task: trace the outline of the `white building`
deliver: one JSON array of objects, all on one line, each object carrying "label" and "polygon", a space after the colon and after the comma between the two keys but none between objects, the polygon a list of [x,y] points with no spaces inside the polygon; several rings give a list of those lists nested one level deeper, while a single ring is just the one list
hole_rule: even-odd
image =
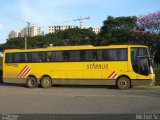
[{"label": "white building", "polygon": [[21,30],[19,29],[15,29],[17,30],[12,30],[9,34],[9,36],[8,34],[9,39],[12,38],[21,37]]},{"label": "white building", "polygon": [[21,30],[21,37],[28,36],[32,37],[35,36],[44,35],[44,29],[43,31],[42,27],[34,26],[31,26],[23,28],[23,30]]},{"label": "white building", "polygon": [[92,31],[96,33],[97,35],[99,33],[101,29],[97,27],[92,27]]},{"label": "white building", "polygon": [[50,26],[48,27],[49,33],[55,33],[57,31],[63,31],[70,28],[77,28],[79,26]]},{"label": "white building", "polygon": [[28,36],[32,37],[35,36],[44,35],[44,29],[43,31],[42,27],[34,26],[28,26],[30,27],[26,27],[21,30],[20,29],[14,30],[11,31],[8,36],[9,40],[11,38],[21,37]]},{"label": "white building", "polygon": [[[78,28],[78,26],[50,26],[48,27],[49,33],[55,33],[57,31],[63,31],[70,28]],[[96,33],[97,35],[100,31],[100,28],[96,27],[92,27],[92,31]],[[87,29],[89,28],[85,28],[83,29]]]}]

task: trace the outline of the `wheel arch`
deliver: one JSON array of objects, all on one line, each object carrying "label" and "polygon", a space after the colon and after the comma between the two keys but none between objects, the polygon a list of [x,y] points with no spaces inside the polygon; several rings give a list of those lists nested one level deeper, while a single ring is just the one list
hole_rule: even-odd
[{"label": "wheel arch", "polygon": [[38,84],[39,84],[39,80],[35,75],[31,74],[27,76],[26,80],[26,82],[29,77],[34,77],[36,79],[37,83]]},{"label": "wheel arch", "polygon": [[116,80],[116,84],[117,86],[117,82],[119,78],[124,77],[128,78],[130,82],[130,86],[131,84],[131,80],[129,76],[124,74],[119,76],[118,76]]},{"label": "wheel arch", "polygon": [[37,77],[36,76],[31,74],[32,75],[28,75],[27,78],[28,79],[30,77],[34,77],[37,81]]},{"label": "wheel arch", "polygon": [[52,77],[51,79],[50,75],[45,74],[41,76],[40,81],[41,83],[42,78],[47,77],[49,77],[51,80],[52,82]]}]

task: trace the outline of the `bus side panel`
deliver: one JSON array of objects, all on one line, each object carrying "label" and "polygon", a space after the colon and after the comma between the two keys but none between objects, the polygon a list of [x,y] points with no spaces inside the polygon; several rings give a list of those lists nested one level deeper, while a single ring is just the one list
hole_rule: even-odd
[{"label": "bus side panel", "polygon": [[83,80],[104,80],[116,80],[117,77],[122,74],[127,74],[127,62],[123,61],[125,62],[61,62],[45,63],[33,64],[29,64],[29,66],[31,70],[30,74],[34,75],[38,78],[40,78],[44,75],[47,75],[54,79],[76,80],[82,79]]},{"label": "bus side panel", "polygon": [[22,64],[14,63],[10,63],[8,64],[4,64],[3,69],[3,82],[8,83],[25,83],[26,78],[27,76],[31,71],[28,66],[29,65],[24,64],[20,63]]}]

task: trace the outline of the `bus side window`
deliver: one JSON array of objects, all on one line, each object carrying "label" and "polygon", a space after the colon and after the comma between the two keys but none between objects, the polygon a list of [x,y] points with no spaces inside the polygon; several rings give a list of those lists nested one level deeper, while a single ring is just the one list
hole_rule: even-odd
[{"label": "bus side window", "polygon": [[49,60],[54,61],[63,61],[63,52],[61,51],[53,51],[55,52],[51,52],[51,59]]},{"label": "bus side window", "polygon": [[127,49],[116,49],[116,52],[117,60],[127,60],[128,59],[127,56]]},{"label": "bus side window", "polygon": [[82,50],[80,52],[80,61],[84,61],[85,59],[85,52],[86,51]]},{"label": "bus side window", "polygon": [[6,54],[5,63],[12,63],[13,61],[13,53],[8,53]]},{"label": "bus side window", "polygon": [[27,62],[32,62],[32,57],[31,53],[28,52],[27,55]]},{"label": "bus side window", "polygon": [[13,56],[14,54],[13,58],[14,56],[14,62],[17,63],[21,63],[26,62],[25,57],[25,53],[14,53]]},{"label": "bus side window", "polygon": [[80,51],[69,51],[69,57],[70,61],[80,61]]},{"label": "bus side window", "polygon": [[31,62],[38,62],[38,54],[35,52],[30,53],[31,55]]},{"label": "bus side window", "polygon": [[110,61],[115,60],[113,61],[117,60],[116,49],[112,49],[110,50],[109,51],[109,60],[112,60]]},{"label": "bus side window", "polygon": [[102,50],[97,50],[97,59],[100,61],[105,59],[102,57]]},{"label": "bus side window", "polygon": [[108,61],[109,59],[109,50],[102,50],[102,59]]},{"label": "bus side window", "polygon": [[88,61],[92,61],[93,59],[93,51],[89,50],[86,50],[85,53],[85,60]]},{"label": "bus side window", "polygon": [[63,55],[64,61],[70,61],[70,60],[69,57],[70,59],[69,52],[69,51],[63,51]]},{"label": "bus side window", "polygon": [[41,62],[46,62],[47,61],[47,57],[45,56],[47,56],[46,52],[38,52],[38,61]]},{"label": "bus side window", "polygon": [[93,61],[98,60],[97,51],[98,50],[93,50],[93,58],[92,59]]},{"label": "bus side window", "polygon": [[19,53],[20,59],[19,57],[19,62],[26,62],[26,60],[25,53]]},{"label": "bus side window", "polygon": [[47,52],[47,61],[52,61],[52,52]]}]

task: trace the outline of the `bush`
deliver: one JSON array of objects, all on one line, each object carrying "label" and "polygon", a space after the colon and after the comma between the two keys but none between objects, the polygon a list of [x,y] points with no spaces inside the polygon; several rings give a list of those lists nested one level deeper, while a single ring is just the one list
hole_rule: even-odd
[{"label": "bush", "polygon": [[156,78],[155,85],[159,85],[160,87],[160,64],[157,64],[156,67]]}]

